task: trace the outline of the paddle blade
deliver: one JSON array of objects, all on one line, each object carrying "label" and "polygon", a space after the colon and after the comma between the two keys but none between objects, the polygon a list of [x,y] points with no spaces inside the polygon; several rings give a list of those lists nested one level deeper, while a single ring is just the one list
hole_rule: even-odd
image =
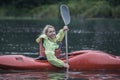
[{"label": "paddle blade", "polygon": [[69,24],[71,19],[70,18],[70,14],[69,9],[66,5],[62,5],[61,4],[60,9],[61,16],[63,20],[65,25],[68,25]]}]

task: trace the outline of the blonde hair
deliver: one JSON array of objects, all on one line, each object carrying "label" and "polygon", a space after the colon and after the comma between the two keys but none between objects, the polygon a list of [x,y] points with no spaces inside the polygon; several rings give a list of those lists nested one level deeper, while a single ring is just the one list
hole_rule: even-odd
[{"label": "blonde hair", "polygon": [[54,26],[50,25],[46,25],[44,28],[42,33],[45,34],[47,34],[49,28],[54,28],[55,30]]}]

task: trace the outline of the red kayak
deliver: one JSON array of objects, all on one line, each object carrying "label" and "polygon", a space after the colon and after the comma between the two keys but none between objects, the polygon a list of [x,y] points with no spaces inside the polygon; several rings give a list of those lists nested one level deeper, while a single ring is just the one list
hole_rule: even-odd
[{"label": "red kayak", "polygon": [[[73,71],[90,70],[120,70],[120,56],[115,56],[104,52],[92,50],[80,50],[82,51],[77,51],[69,53],[69,57],[68,61],[69,61],[70,68],[69,70]],[[37,60],[34,58],[29,57],[21,55],[1,55],[0,58],[0,69],[17,70],[33,70],[50,71],[59,70],[63,70],[63,68],[59,68],[52,65],[46,60]],[[61,58],[61,60],[65,61],[65,58]]]}]

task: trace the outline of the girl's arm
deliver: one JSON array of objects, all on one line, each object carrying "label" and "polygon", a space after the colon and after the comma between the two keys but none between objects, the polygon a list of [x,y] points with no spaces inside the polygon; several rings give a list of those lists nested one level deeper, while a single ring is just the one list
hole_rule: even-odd
[{"label": "girl's arm", "polygon": [[55,54],[54,56],[54,51],[50,51],[46,50],[45,53],[48,61],[53,65],[57,67],[64,67],[64,62],[61,60],[56,58]]},{"label": "girl's arm", "polygon": [[65,33],[66,30],[70,30],[68,28],[68,26],[64,26],[63,29],[62,28],[56,36],[57,40],[58,41],[62,41],[64,37]]}]

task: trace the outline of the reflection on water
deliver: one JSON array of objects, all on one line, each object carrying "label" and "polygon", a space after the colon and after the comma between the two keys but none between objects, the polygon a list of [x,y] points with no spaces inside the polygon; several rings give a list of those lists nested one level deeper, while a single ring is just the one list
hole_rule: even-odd
[{"label": "reflection on water", "polygon": [[117,72],[113,72],[109,71],[111,72],[107,71],[84,71],[79,73],[75,72],[76,73],[70,73],[71,78],[74,78],[72,79],[77,78],[79,79],[80,78],[87,80],[119,80],[120,78],[120,72],[116,73]]},{"label": "reflection on water", "polygon": [[0,80],[119,80],[120,78],[120,71],[114,72],[116,71],[89,71],[73,72],[69,72],[69,77],[70,78],[66,79],[66,75],[65,72],[48,72],[32,71],[6,71],[0,70]]}]

